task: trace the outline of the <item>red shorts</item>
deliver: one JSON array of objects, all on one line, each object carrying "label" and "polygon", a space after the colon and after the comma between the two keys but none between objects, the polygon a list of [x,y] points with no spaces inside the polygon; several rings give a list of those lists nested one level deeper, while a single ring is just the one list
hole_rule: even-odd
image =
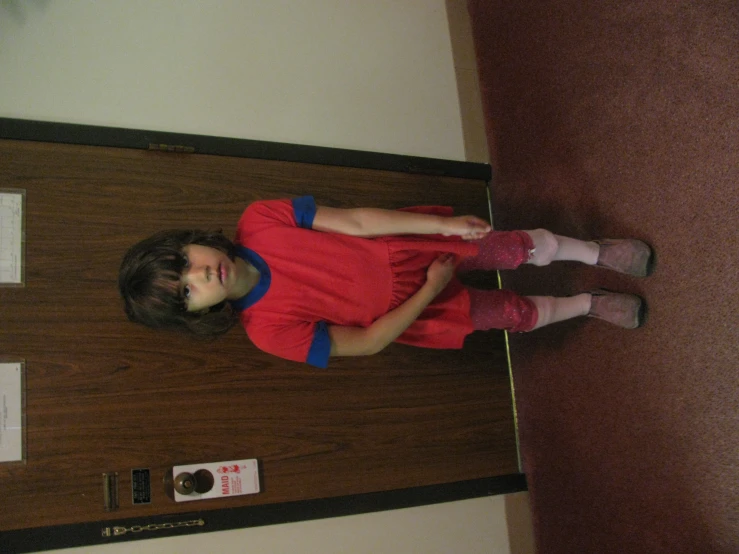
[{"label": "red shorts", "polygon": [[[502,329],[513,332],[529,331],[536,325],[538,318],[538,311],[533,301],[510,290],[480,290],[468,288],[470,299],[470,316],[475,330]],[[474,270],[485,270],[514,269],[529,260],[534,248],[532,238],[523,231],[493,231],[477,242],[481,248],[477,256],[463,260],[458,267],[459,274]]]}]

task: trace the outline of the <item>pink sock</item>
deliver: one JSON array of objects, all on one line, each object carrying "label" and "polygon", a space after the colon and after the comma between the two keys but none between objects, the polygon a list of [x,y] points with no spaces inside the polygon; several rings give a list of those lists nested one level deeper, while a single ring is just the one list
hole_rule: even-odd
[{"label": "pink sock", "polygon": [[588,293],[584,293],[571,297],[532,296],[528,297],[536,306],[538,314],[538,319],[533,328],[537,329],[550,324],[570,319],[575,317],[587,315],[590,309],[591,303],[591,295]]},{"label": "pink sock", "polygon": [[591,265],[596,264],[599,254],[599,245],[591,241],[584,241],[554,234],[544,228],[526,231],[534,243],[534,251],[527,263],[539,266],[544,266],[554,261],[576,261]]}]

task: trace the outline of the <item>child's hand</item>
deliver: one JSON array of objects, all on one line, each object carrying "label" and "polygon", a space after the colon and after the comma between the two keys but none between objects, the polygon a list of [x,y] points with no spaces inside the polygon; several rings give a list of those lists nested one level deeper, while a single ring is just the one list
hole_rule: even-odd
[{"label": "child's hand", "polygon": [[456,257],[453,254],[447,253],[438,257],[429,267],[427,271],[427,283],[435,288],[435,293],[438,294],[446,287],[454,275],[457,263]]},{"label": "child's hand", "polygon": [[459,236],[465,240],[481,239],[491,231],[491,226],[483,220],[475,216],[469,215],[464,216],[452,217],[444,219],[444,229],[441,233],[445,236]]}]

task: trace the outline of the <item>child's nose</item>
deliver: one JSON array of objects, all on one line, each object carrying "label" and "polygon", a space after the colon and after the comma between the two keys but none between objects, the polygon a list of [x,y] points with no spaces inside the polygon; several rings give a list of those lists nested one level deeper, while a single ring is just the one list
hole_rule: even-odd
[{"label": "child's nose", "polygon": [[202,265],[200,266],[191,266],[188,270],[188,275],[191,279],[195,279],[203,281],[208,281],[210,274],[210,267],[206,265]]}]

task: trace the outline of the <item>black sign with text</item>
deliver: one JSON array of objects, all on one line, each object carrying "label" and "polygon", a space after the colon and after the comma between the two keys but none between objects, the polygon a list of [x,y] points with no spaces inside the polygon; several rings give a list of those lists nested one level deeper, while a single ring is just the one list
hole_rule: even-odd
[{"label": "black sign with text", "polygon": [[150,469],[133,469],[131,473],[132,477],[131,481],[133,504],[147,504],[151,502],[151,492]]}]

